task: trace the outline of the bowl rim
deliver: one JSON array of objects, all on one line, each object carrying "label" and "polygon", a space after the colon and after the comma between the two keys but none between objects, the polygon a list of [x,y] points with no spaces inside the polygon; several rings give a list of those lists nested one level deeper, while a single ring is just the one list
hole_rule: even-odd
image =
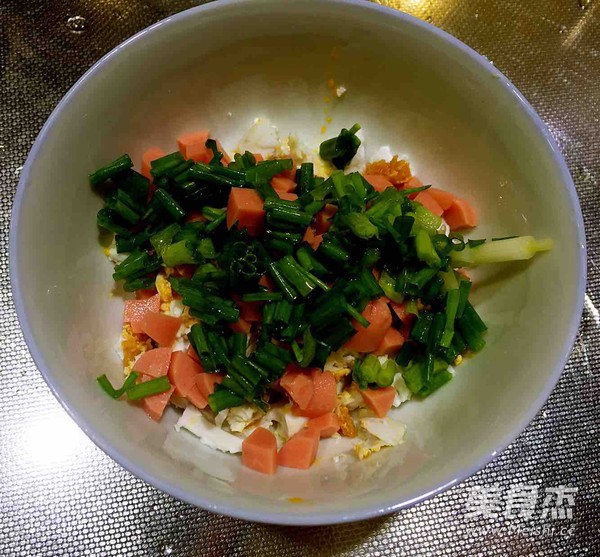
[{"label": "bowl rim", "polygon": [[[409,14],[384,6],[362,0],[320,0],[319,4],[326,4],[359,10],[378,12],[383,16],[397,19],[444,41],[477,66],[484,73],[500,77],[499,84],[514,100],[547,143],[550,155],[557,168],[559,177],[567,191],[570,207],[577,233],[579,276],[575,286],[577,302],[569,322],[568,333],[564,338],[561,354],[538,394],[515,428],[497,441],[495,450],[483,456],[466,468],[448,476],[432,489],[408,500],[398,501],[393,498],[382,498],[379,502],[351,512],[341,511],[320,513],[313,508],[310,515],[302,516],[240,508],[233,504],[221,502],[217,498],[191,494],[171,482],[158,479],[113,447],[106,437],[98,433],[85,416],[70,405],[60,385],[55,381],[43,354],[34,339],[20,286],[20,274],[18,262],[19,229],[22,216],[22,208],[28,187],[31,170],[47,136],[69,102],[90,77],[100,72],[121,51],[142,40],[147,35],[178,24],[186,18],[224,9],[236,4],[256,3],[257,0],[219,0],[183,11],[168,17],[138,32],[115,47],[89,68],[68,91],[53,110],[40,131],[23,166],[13,203],[9,235],[9,266],[10,280],[15,308],[25,341],[36,365],[50,389],[67,413],[99,448],[130,473],[163,492],[195,506],[214,512],[246,520],[273,524],[306,526],[345,523],[384,515],[410,507],[445,491],[463,481],[485,467],[523,432],[546,402],[558,381],[566,364],[575,341],[583,311],[587,269],[586,242],[583,218],[576,190],[566,163],[554,139],[544,123],[527,100],[505,75],[483,56],[452,35]],[[278,0],[259,0],[263,4],[273,4]]]}]

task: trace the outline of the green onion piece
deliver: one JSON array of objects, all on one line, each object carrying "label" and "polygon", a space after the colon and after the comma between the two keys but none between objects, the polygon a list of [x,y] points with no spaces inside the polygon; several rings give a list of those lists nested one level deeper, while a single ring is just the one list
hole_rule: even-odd
[{"label": "green onion piece", "polygon": [[292,350],[292,351],[297,362],[301,362],[303,355],[303,350],[294,339],[291,344]]},{"label": "green onion piece", "polygon": [[124,190],[118,189],[107,201],[106,207],[108,208],[125,220],[132,224],[137,224],[140,219],[141,208]]},{"label": "green onion piece", "polygon": [[384,269],[381,273],[379,281],[379,285],[382,289],[385,295],[391,300],[397,303],[401,303],[404,298],[403,293],[395,291],[396,279],[386,271]]},{"label": "green onion piece", "polygon": [[190,342],[201,362],[205,371],[210,372],[214,372],[216,369],[216,363],[213,356],[213,353],[209,345],[207,337],[202,324],[198,323],[192,326],[188,336]]},{"label": "green onion piece", "polygon": [[207,220],[212,221],[222,216],[227,211],[224,209],[220,209],[206,206],[202,208],[202,214]]},{"label": "green onion piece", "polygon": [[113,280],[117,281],[129,278],[137,278],[155,271],[159,269],[160,263],[157,258],[153,256],[149,256],[147,252],[136,251],[132,253],[121,263],[115,266],[115,271],[113,274]]},{"label": "green onion piece", "polygon": [[434,248],[439,255],[444,257],[449,255],[450,252],[454,250],[454,245],[451,238],[443,234],[436,234],[431,237]]},{"label": "green onion piece", "polygon": [[432,185],[424,185],[424,186],[413,188],[408,188],[400,190],[399,190],[402,195],[406,196],[418,193],[422,191],[424,191],[432,187],[430,186]]},{"label": "green onion piece", "polygon": [[343,169],[352,159],[356,154],[361,143],[360,139],[355,135],[360,129],[360,124],[356,124],[349,130],[343,128],[337,137],[327,140],[321,143],[319,151],[320,157],[326,161],[331,161],[334,166],[339,169]]},{"label": "green onion piece", "polygon": [[124,236],[118,235],[115,237],[115,241],[117,253],[128,253],[142,247],[146,242],[149,238],[148,232],[144,230],[133,236]]},{"label": "green onion piece", "polygon": [[242,301],[247,302],[263,302],[267,301],[269,302],[274,301],[278,301],[283,299],[283,293],[277,292],[261,291],[263,292],[248,293],[242,295]]},{"label": "green onion piece", "polygon": [[426,231],[431,236],[435,234],[442,224],[442,218],[431,212],[422,205],[415,202],[414,217],[415,215],[414,229]]},{"label": "green onion piece", "polygon": [[131,372],[126,379],[123,384],[121,388],[117,389],[114,388],[105,374],[104,374],[96,379],[102,389],[110,396],[115,399],[119,398],[130,388],[134,385],[139,373],[135,372]]},{"label": "green onion piece", "polygon": [[252,153],[247,151],[242,155],[238,153],[234,154],[234,160],[229,164],[229,168],[242,172],[256,165],[256,159]]},{"label": "green onion piece", "polygon": [[189,306],[193,311],[193,315],[210,324],[213,325],[220,321],[231,323],[239,321],[239,310],[233,301],[214,294],[199,283],[192,280],[184,279],[172,279],[170,281],[174,288],[182,297],[183,304]]},{"label": "green onion piece", "polygon": [[[231,359],[231,368],[238,373],[251,384],[254,389],[262,379],[262,375],[257,368],[256,365],[252,365],[250,361],[244,357],[237,355]],[[266,373],[267,377],[268,373]]]},{"label": "green onion piece", "polygon": [[489,242],[473,247],[468,246],[463,250],[459,252],[452,252],[450,256],[453,266],[458,267],[474,267],[482,264],[507,262],[521,260],[528,260],[538,253],[552,249],[553,245],[553,241],[549,239],[538,240],[531,236],[523,236]]},{"label": "green onion piece", "polygon": [[417,257],[431,267],[437,267],[441,266],[441,260],[434,248],[429,234],[424,229],[419,229],[415,237],[415,244]]},{"label": "green onion piece", "polygon": [[225,222],[226,218],[226,212],[225,212],[216,218],[206,226],[206,233],[210,233],[217,229],[221,224]]},{"label": "green onion piece", "polygon": [[408,314],[412,314],[416,316],[420,315],[419,314],[418,303],[416,299],[409,299],[405,301],[405,312]]},{"label": "green onion piece", "polygon": [[301,296],[306,297],[315,289],[316,284],[304,274],[304,269],[296,263],[290,255],[286,255],[276,263],[277,268],[287,281],[298,291]]},{"label": "green onion piece", "polygon": [[468,320],[477,331],[482,333],[487,331],[487,327],[471,303],[467,301],[466,305],[461,316],[461,320]]},{"label": "green onion piece", "polygon": [[297,181],[299,188],[300,195],[301,194],[309,193],[313,188],[314,186],[314,167],[313,163],[306,162],[301,164],[300,168],[297,173]]},{"label": "green onion piece", "polygon": [[174,169],[182,163],[186,161],[180,151],[177,151],[166,155],[151,162],[151,173],[155,181],[165,175],[169,171]]},{"label": "green onion piece", "polygon": [[182,220],[186,215],[185,211],[175,200],[170,194],[163,189],[157,189],[154,194],[154,197],[156,197],[169,214],[177,221]]},{"label": "green onion piece", "polygon": [[480,351],[486,344],[481,332],[477,330],[473,323],[467,319],[463,316],[457,320],[458,329],[468,348],[476,352]]},{"label": "green onion piece", "polygon": [[125,154],[120,157],[109,164],[100,168],[88,176],[91,186],[96,186],[115,176],[120,173],[133,167],[133,163],[129,155]]},{"label": "green onion piece", "polygon": [[358,384],[360,389],[366,389],[369,384],[376,383],[381,367],[379,360],[374,354],[369,354],[360,362],[358,359],[355,363],[353,370],[353,378]]},{"label": "green onion piece", "polygon": [[209,138],[205,143],[205,147],[209,148],[213,152],[213,157],[210,162],[210,165],[214,165],[219,166],[222,164],[223,153],[219,149],[216,140]]},{"label": "green onion piece", "polygon": [[326,275],[328,271],[314,256],[314,251],[311,247],[304,243],[296,252],[296,256],[302,267],[308,271],[316,274],[320,276]]},{"label": "green onion piece", "polygon": [[421,396],[425,397],[429,395],[451,380],[453,376],[451,372],[447,368],[440,371],[434,371],[426,385],[422,387],[418,394]]},{"label": "green onion piece", "polygon": [[281,252],[282,254],[291,255],[293,252],[294,246],[288,242],[275,238],[270,238],[265,241],[265,246],[269,251],[274,252]]},{"label": "green onion piece", "polygon": [[141,383],[131,386],[126,392],[128,399],[134,401],[168,391],[171,387],[167,376],[163,376]]},{"label": "green onion piece", "polygon": [[227,273],[223,270],[210,263],[206,263],[198,266],[192,278],[193,281],[197,281],[202,283],[209,282],[223,283],[227,278]]},{"label": "green onion piece", "polygon": [[386,387],[392,385],[395,375],[401,371],[400,367],[393,359],[388,359],[380,368],[378,373],[376,382],[379,387]]},{"label": "green onion piece", "polygon": [[119,234],[125,236],[129,236],[130,234],[129,230],[120,223],[118,215],[114,211],[104,206],[97,214],[97,225],[116,234]]},{"label": "green onion piece", "polygon": [[270,376],[271,380],[277,379],[281,374],[286,366],[286,362],[260,351],[257,351],[253,356],[259,364],[270,371]]},{"label": "green onion piece", "polygon": [[262,184],[267,183],[275,176],[287,170],[293,170],[293,163],[292,159],[275,159],[261,162],[246,171],[246,182],[255,187]]},{"label": "green onion piece", "polygon": [[150,238],[150,242],[156,252],[160,255],[162,255],[163,251],[172,243],[173,239],[178,233],[180,231],[180,227],[177,223],[173,223],[156,233]]},{"label": "green onion piece", "polygon": [[446,316],[446,320],[443,334],[439,342],[440,346],[447,348],[451,347],[452,340],[454,333],[454,323],[456,316],[460,299],[460,293],[459,289],[452,289],[447,292],[446,297],[446,307],[445,312]]},{"label": "green onion piece", "polygon": [[311,273],[298,263],[297,261],[290,257],[291,261],[291,265],[295,268],[297,272],[303,275],[305,279],[319,287],[321,290],[325,291],[331,290],[327,284]]},{"label": "green onion piece", "polygon": [[437,298],[441,291],[444,283],[442,278],[436,275],[427,285],[422,294],[422,298],[427,302],[432,302],[436,298]]},{"label": "green onion piece", "polygon": [[[195,163],[192,159],[188,159],[167,171],[165,176],[160,179],[162,180],[167,177],[167,184],[169,178],[177,183],[177,178],[179,178],[179,183],[186,181],[188,175],[187,170],[192,167]],[[155,185],[157,185],[156,182],[155,180]]]},{"label": "green onion piece", "polygon": [[287,300],[294,301],[298,298],[296,292],[293,288],[288,282],[274,262],[271,262],[267,268],[269,273]]},{"label": "green onion piece", "polygon": [[304,368],[308,367],[312,362],[315,356],[316,350],[316,341],[312,335],[310,328],[311,327],[307,327],[303,334],[303,347],[302,356],[299,362],[300,366]]},{"label": "green onion piece", "polygon": [[408,388],[412,393],[417,394],[424,388],[427,382],[426,373],[426,367],[423,361],[412,361],[402,373],[403,378]]},{"label": "green onion piece", "polygon": [[197,251],[200,255],[202,257],[206,259],[216,259],[217,255],[213,241],[209,238],[201,238],[197,245]]},{"label": "green onion piece", "polygon": [[396,357],[396,361],[399,365],[403,367],[407,367],[414,358],[416,354],[416,344],[411,342],[405,342]]},{"label": "green onion piece", "polygon": [[342,247],[338,244],[330,240],[324,240],[320,245],[317,251],[318,254],[321,254],[330,259],[339,262],[344,263],[349,260],[349,255],[347,251]]},{"label": "green onion piece", "polygon": [[288,351],[281,347],[271,343],[270,342],[263,344],[260,348],[261,351],[285,362],[286,363],[290,363],[291,359]]},{"label": "green onion piece", "polygon": [[229,340],[229,345],[230,351],[232,356],[238,355],[244,357],[246,356],[247,345],[248,343],[248,338],[246,334],[242,333],[233,333]]},{"label": "green onion piece", "polygon": [[361,266],[367,268],[373,268],[377,264],[381,257],[381,249],[374,247],[370,247],[365,250],[361,259]]},{"label": "green onion piece", "polygon": [[162,253],[162,259],[166,267],[173,267],[184,264],[192,264],[198,262],[196,254],[191,243],[185,240],[183,240],[170,245],[165,248]]},{"label": "green onion piece", "polygon": [[352,232],[356,236],[361,239],[367,240],[374,237],[377,237],[379,233],[378,229],[369,219],[364,213],[353,212],[342,216],[342,221]]},{"label": "green onion piece", "polygon": [[123,287],[126,292],[133,292],[139,290],[147,289],[153,287],[155,283],[155,277],[140,277],[142,278],[129,279],[124,282]]},{"label": "green onion piece", "polygon": [[240,406],[244,404],[244,398],[240,397],[224,388],[219,388],[213,393],[209,395],[208,400],[209,405],[212,411],[216,414],[225,409]]},{"label": "green onion piece", "polygon": [[276,206],[266,210],[266,220],[268,224],[277,225],[282,225],[286,226],[288,225],[306,227],[312,222],[312,215],[297,208],[293,207]]},{"label": "green onion piece", "polygon": [[128,195],[138,203],[145,203],[148,197],[149,187],[149,181],[146,177],[131,169],[130,169],[120,173],[116,176],[117,187],[124,190]]},{"label": "green onion piece", "polygon": [[346,310],[350,316],[358,322],[362,327],[367,328],[369,327],[370,323],[366,318],[348,303],[346,303],[345,306]]},{"label": "green onion piece", "polygon": [[430,329],[433,322],[433,314],[425,311],[426,312],[421,313],[411,331],[411,338],[423,344],[426,344],[429,334]]},{"label": "green onion piece", "polygon": [[267,230],[264,236],[268,239],[274,239],[288,243],[292,249],[294,245],[299,243],[302,239],[302,234],[297,233]]},{"label": "green onion piece", "polygon": [[459,284],[460,298],[459,303],[457,308],[456,317],[458,318],[462,317],[465,308],[468,301],[469,294],[472,285],[471,281],[467,280],[461,280]]},{"label": "green onion piece", "polygon": [[446,317],[444,312],[439,312],[434,314],[430,329],[428,334],[427,343],[428,353],[433,354],[434,350],[438,347],[440,340],[443,334],[446,321]]},{"label": "green onion piece", "polygon": [[[285,326],[281,331],[279,336],[283,340],[290,341],[295,339],[304,323],[305,304],[298,304],[291,307],[290,316],[279,320]],[[278,317],[276,311],[276,318]]]},{"label": "green onion piece", "polygon": [[226,188],[237,187],[241,186],[241,184],[237,179],[233,179],[229,177],[220,175],[215,172],[215,169],[220,167],[209,165],[203,165],[202,163],[198,163],[187,171],[187,177],[192,180],[215,186],[222,186]]},{"label": "green onion piece", "polygon": [[254,391],[254,387],[237,371],[233,368],[229,368],[228,373],[221,384],[225,388],[248,401],[252,399]]},{"label": "green onion piece", "polygon": [[451,290],[458,289],[459,285],[455,272],[451,268],[447,271],[439,271],[438,275],[443,279],[443,285],[442,292],[445,293]]},{"label": "green onion piece", "polygon": [[350,320],[346,318],[341,318],[341,320],[323,336],[319,339],[324,343],[328,345],[333,351],[337,350],[343,346],[356,332]]},{"label": "green onion piece", "polygon": [[226,178],[237,185],[242,187],[245,177],[245,173],[237,170],[220,165],[212,165],[214,164],[207,165],[199,162],[194,165],[195,170],[201,173],[207,173],[216,176],[220,176]]}]

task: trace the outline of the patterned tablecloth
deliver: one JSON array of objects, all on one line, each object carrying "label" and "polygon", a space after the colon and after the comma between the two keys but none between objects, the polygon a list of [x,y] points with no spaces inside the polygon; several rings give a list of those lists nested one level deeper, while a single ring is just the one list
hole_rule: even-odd
[{"label": "patterned tablecloth", "polygon": [[28,353],[12,305],[8,274],[7,244],[11,205],[21,167],[34,139],[53,107],[82,73],[102,55],[129,36],[160,19],[199,3],[181,0],[1,0],[0,9],[0,278],[3,308],[0,320],[0,556],[121,556],[330,555],[492,556],[600,555],[600,413],[598,402],[600,395],[600,272],[597,265],[600,246],[600,189],[600,0],[392,0],[380,2],[410,13],[450,32],[487,57],[517,85],[541,116],[562,148],[579,193],[587,228],[589,256],[589,283],[581,329],[571,358],[555,391],[528,429],[490,465],[461,485],[420,505],[391,516],[353,524],[305,529],[259,525],[214,515],[179,502],[136,479],[96,448],[69,418],[47,388]]}]

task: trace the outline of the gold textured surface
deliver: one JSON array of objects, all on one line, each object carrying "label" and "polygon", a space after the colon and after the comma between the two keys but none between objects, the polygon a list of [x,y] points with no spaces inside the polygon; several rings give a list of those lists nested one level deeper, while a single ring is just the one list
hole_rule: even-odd
[{"label": "gold textured surface", "polygon": [[[92,63],[127,37],[171,13],[202,3],[182,0],[2,0],[0,6],[0,270],[3,309],[0,322],[0,556],[148,556],[283,556],[341,555],[374,556],[600,556],[599,416],[600,384],[600,273],[598,266],[600,196],[598,186],[600,175],[600,0],[392,0],[380,3],[408,12],[451,33],[487,57],[514,82],[541,115],[564,152],[581,198],[589,242],[589,274],[588,294],[580,334],[568,366],[552,396],[529,428],[485,469],[457,487],[415,507],[391,516],[343,526],[298,529],[257,525],[213,515],[170,498],[131,476],[95,447],[74,424],[51,395],[25,348],[10,297],[7,256],[7,237],[11,205],[21,166],[39,129],[58,100]],[[498,485],[503,493],[520,483],[538,485],[541,490],[560,485],[577,486],[578,492],[572,520],[553,520],[536,517],[529,519],[467,518],[467,497],[472,487]]]}]

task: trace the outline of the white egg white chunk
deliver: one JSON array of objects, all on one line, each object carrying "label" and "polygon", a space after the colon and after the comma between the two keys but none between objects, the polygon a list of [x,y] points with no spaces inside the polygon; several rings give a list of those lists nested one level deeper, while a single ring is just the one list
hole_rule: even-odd
[{"label": "white egg white chunk", "polygon": [[188,405],[175,427],[177,431],[184,428],[199,438],[202,443],[210,447],[223,452],[232,453],[240,453],[242,450],[242,438],[227,432],[209,421],[203,416],[201,412],[191,405]]},{"label": "white egg white chunk", "polygon": [[369,157],[370,162],[375,162],[383,160],[387,162],[391,161],[393,154],[388,144],[380,147],[373,153],[371,157]]},{"label": "white egg white chunk", "polygon": [[381,441],[384,446],[395,446],[400,444],[403,442],[406,429],[405,424],[388,417],[382,418],[370,417],[360,418],[360,425],[369,433]]},{"label": "white egg white chunk", "polygon": [[393,406],[396,407],[400,406],[404,402],[409,401],[412,397],[412,392],[408,388],[403,378],[401,373],[397,373],[394,377],[392,385],[396,391],[396,394],[393,402]]}]

